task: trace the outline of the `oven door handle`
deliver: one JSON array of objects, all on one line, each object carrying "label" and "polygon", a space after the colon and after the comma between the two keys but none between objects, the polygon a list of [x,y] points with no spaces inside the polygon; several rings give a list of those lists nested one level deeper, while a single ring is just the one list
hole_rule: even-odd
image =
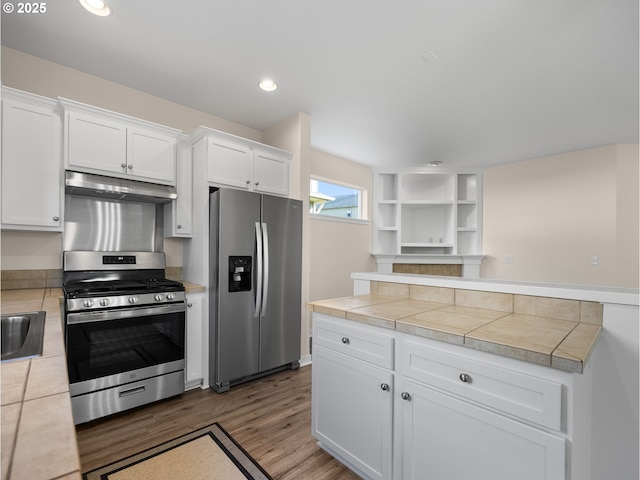
[{"label": "oven door handle", "polygon": [[180,303],[146,307],[95,311],[85,312],[68,313],[66,317],[66,323],[70,325],[75,324],[90,323],[94,322],[118,320],[126,318],[130,318],[157,315],[185,312],[186,309],[183,301]]}]

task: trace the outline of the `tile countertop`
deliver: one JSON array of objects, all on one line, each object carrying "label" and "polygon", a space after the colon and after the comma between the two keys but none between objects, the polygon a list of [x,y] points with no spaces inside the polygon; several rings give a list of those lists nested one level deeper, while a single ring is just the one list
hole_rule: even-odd
[{"label": "tile countertop", "polygon": [[59,287],[22,290],[2,290],[1,295],[2,314],[45,310],[46,314],[43,356],[36,358],[4,362],[0,364],[1,386],[1,456],[3,480],[48,480],[52,479],[81,480],[80,465],[76,437],[76,433],[72,414],[66,365],[60,307],[62,291]]},{"label": "tile countertop", "polygon": [[441,302],[426,301],[391,295],[371,294],[308,302],[307,307],[311,311],[459,345],[575,373],[582,373],[584,367],[601,331],[601,325],[586,322],[565,320],[543,316],[513,313],[510,308],[501,306],[499,301],[490,308],[477,308],[472,306],[455,304],[444,297]]}]

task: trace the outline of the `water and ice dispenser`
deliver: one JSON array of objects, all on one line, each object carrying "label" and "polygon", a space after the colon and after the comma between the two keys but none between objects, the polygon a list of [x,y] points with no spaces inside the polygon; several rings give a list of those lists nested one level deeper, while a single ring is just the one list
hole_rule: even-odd
[{"label": "water and ice dispenser", "polygon": [[234,292],[251,291],[252,285],[252,256],[229,256],[229,292]]}]

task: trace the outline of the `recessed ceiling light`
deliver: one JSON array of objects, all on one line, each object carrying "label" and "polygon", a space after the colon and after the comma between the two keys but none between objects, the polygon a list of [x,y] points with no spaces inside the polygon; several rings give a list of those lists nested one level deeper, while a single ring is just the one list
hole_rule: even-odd
[{"label": "recessed ceiling light", "polygon": [[432,161],[427,163],[427,166],[432,167],[436,167],[441,165],[443,163],[440,161]]},{"label": "recessed ceiling light", "polygon": [[276,83],[273,80],[269,79],[264,79],[259,83],[259,87],[263,90],[269,92],[275,91],[278,87]]},{"label": "recessed ceiling light", "polygon": [[101,0],[79,0],[80,4],[88,11],[95,15],[102,16],[106,16],[110,15],[110,8]]}]

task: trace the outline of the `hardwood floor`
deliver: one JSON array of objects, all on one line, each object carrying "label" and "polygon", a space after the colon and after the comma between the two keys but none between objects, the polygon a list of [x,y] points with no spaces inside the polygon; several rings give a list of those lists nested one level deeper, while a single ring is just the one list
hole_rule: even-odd
[{"label": "hardwood floor", "polygon": [[173,398],[77,426],[76,430],[83,473],[141,451],[215,422],[220,423],[275,480],[307,480],[359,479],[359,477],[318,447],[311,433],[311,366],[292,371],[288,370],[235,387],[221,395],[209,390],[195,389]]}]

